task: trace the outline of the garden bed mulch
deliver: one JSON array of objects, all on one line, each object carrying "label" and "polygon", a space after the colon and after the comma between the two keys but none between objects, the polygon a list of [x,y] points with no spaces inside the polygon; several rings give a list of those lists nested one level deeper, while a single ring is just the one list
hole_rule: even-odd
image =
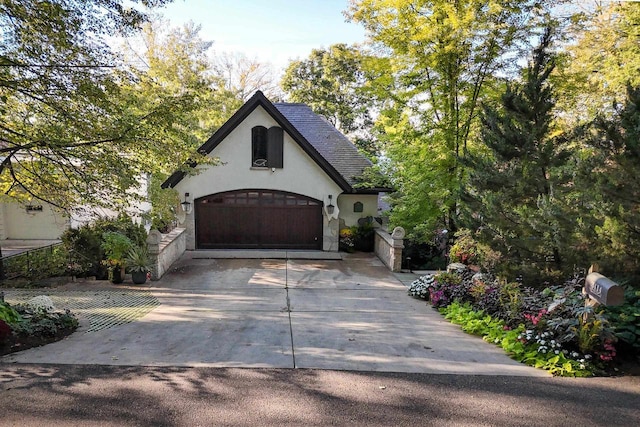
[{"label": "garden bed mulch", "polygon": [[612,366],[612,368],[606,373],[612,376],[640,376],[640,360],[635,360],[629,359],[627,360],[620,360]]},{"label": "garden bed mulch", "polygon": [[68,328],[64,329],[59,329],[54,336],[21,336],[12,335],[7,338],[4,343],[0,344],[0,356],[2,356],[36,347],[38,347],[61,340],[70,335],[77,329],[75,328]]}]

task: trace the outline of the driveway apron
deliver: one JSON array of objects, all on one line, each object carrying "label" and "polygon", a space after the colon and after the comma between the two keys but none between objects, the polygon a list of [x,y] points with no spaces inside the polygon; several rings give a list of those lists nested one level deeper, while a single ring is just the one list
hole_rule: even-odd
[{"label": "driveway apron", "polygon": [[549,376],[545,372],[525,366],[510,359],[497,347],[462,332],[457,326],[450,324],[423,301],[408,297],[405,286],[394,277],[375,256],[367,254],[348,256],[342,261],[322,260],[197,259],[197,251],[186,254],[161,281],[154,282],[150,290],[161,304],[144,317],[131,323],[89,333],[85,324],[66,340],[3,357],[1,362],[127,365],[304,368],[372,371],[536,376]]}]

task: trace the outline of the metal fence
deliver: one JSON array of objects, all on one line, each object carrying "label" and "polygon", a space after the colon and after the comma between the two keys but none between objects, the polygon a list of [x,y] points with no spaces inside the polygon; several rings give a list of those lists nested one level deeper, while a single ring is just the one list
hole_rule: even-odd
[{"label": "metal fence", "polygon": [[0,280],[10,280],[18,278],[25,278],[34,279],[59,275],[64,274],[68,266],[69,255],[62,243],[56,243],[48,246],[28,250],[24,252],[19,253],[0,258]]}]

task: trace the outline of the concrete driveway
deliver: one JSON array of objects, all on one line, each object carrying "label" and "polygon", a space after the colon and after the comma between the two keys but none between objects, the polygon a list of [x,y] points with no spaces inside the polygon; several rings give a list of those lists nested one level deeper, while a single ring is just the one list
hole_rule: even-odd
[{"label": "concrete driveway", "polygon": [[161,281],[154,282],[150,290],[160,303],[152,312],[134,322],[90,333],[84,326],[66,340],[4,357],[1,362],[122,365],[305,368],[366,371],[536,376],[549,376],[546,372],[527,367],[508,358],[501,349],[460,331],[459,327],[450,324],[423,302],[406,295],[406,286],[399,281],[372,255],[349,256],[342,260],[195,259],[197,252],[187,253]]}]

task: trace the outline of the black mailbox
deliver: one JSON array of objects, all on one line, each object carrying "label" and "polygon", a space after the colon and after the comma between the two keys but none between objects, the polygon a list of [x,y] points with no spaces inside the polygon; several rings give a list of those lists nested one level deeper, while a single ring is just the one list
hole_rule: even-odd
[{"label": "black mailbox", "polygon": [[615,306],[622,305],[624,301],[624,289],[616,283],[599,273],[593,272],[586,277],[585,286],[585,293],[591,298],[604,305],[611,306]]}]

